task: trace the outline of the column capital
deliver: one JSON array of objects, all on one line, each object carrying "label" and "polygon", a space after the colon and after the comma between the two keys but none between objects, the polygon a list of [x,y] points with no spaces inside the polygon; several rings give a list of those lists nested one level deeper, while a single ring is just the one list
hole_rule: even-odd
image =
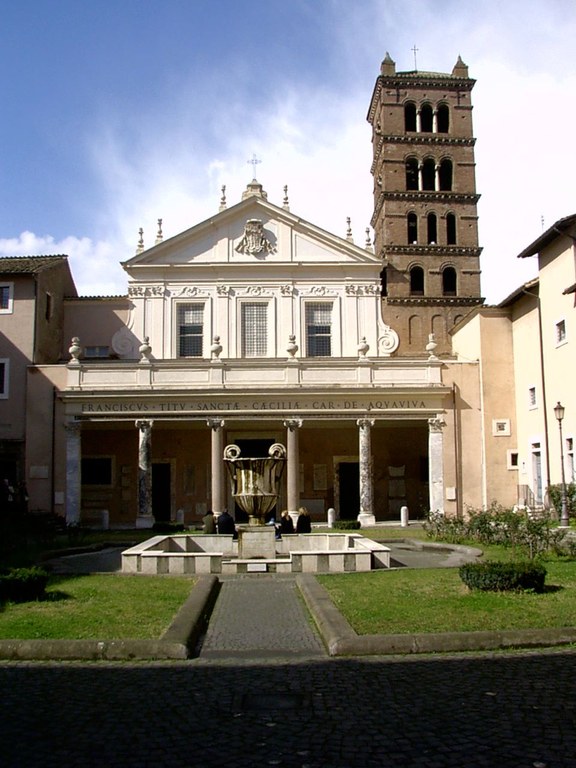
[{"label": "column capital", "polygon": [[375,419],[366,418],[362,418],[357,420],[356,425],[362,428],[373,427],[375,423]]},{"label": "column capital", "polygon": [[303,420],[298,417],[290,419],[283,420],[283,425],[288,429],[292,431],[301,428],[303,424]]},{"label": "column capital", "polygon": [[443,428],[447,425],[443,418],[439,417],[433,417],[429,419],[428,418],[429,432],[441,433]]},{"label": "column capital", "polygon": [[65,422],[64,427],[66,434],[72,436],[80,434],[82,426],[82,422],[75,420],[70,420]]},{"label": "column capital", "polygon": [[223,428],[225,425],[225,421],[221,419],[213,418],[208,418],[206,424],[207,422],[207,426],[213,430],[217,430]]},{"label": "column capital", "polygon": [[135,420],[135,426],[142,431],[148,431],[152,429],[154,421],[151,419],[145,419],[141,420]]}]

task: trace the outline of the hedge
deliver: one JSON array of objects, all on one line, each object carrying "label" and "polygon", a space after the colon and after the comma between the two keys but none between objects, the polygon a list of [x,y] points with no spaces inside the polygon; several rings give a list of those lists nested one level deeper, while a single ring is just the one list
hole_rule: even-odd
[{"label": "hedge", "polygon": [[503,562],[486,561],[463,564],[459,569],[459,575],[462,581],[472,590],[494,591],[508,591],[531,590],[535,592],[543,592],[546,575],[546,569],[540,564],[533,561]]},{"label": "hedge", "polygon": [[29,568],[14,568],[0,572],[0,602],[25,602],[38,600],[45,596],[45,591],[48,581],[49,576],[47,572],[41,568],[37,567],[31,567]]},{"label": "hedge", "polygon": [[357,530],[361,528],[361,523],[357,520],[335,520],[332,527],[335,529],[344,530]]}]

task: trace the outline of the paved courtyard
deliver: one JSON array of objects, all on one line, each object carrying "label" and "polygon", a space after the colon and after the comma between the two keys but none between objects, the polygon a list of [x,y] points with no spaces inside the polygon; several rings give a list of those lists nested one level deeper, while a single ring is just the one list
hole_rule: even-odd
[{"label": "paved courtyard", "polygon": [[292,768],[576,768],[576,649],[517,653],[489,653],[400,657],[328,658],[316,634],[292,577],[261,575],[225,578],[205,637],[199,643],[193,660],[168,662],[0,662],[0,768],[196,768],[277,766]]},{"label": "paved courtyard", "polygon": [[187,662],[151,663],[0,663],[0,725],[1,763],[4,768],[61,768],[65,766],[92,768],[190,766],[195,768],[281,766],[304,768],[422,767],[439,768],[568,768],[576,765],[576,727],[574,711],[576,652],[471,657],[343,660],[312,658],[239,661],[198,659]]}]

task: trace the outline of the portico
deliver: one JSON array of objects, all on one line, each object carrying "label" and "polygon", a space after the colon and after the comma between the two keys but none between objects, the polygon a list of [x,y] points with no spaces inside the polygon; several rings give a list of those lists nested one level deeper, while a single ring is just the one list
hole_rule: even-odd
[{"label": "portico", "polygon": [[[223,446],[234,441],[242,447],[243,455],[266,455],[266,446],[279,441],[287,446],[286,472],[282,482],[280,504],[294,514],[302,503],[310,508],[314,520],[325,520],[327,508],[334,506],[339,517],[357,517],[365,525],[380,519],[397,517],[403,504],[441,507],[443,480],[443,455],[438,414],[444,412],[447,388],[430,380],[439,377],[440,369],[434,360],[431,366],[424,362],[419,366],[423,386],[414,386],[415,370],[411,367],[412,390],[396,388],[392,393],[365,387],[345,390],[284,391],[281,395],[271,393],[245,394],[245,387],[206,391],[204,396],[184,394],[185,385],[176,392],[159,392],[155,389],[118,393],[117,382],[114,391],[94,390],[93,376],[102,376],[101,365],[94,372],[84,365],[80,379],[76,365],[69,368],[76,385],[61,396],[67,417],[66,444],[69,510],[87,509],[79,476],[82,460],[111,467],[102,479],[115,483],[110,475],[120,473],[121,495],[137,513],[135,524],[145,528],[159,518],[197,522],[208,507],[217,514],[233,505],[223,466]],[[112,505],[111,522],[127,517],[121,513],[122,499],[110,498],[104,481],[99,490],[95,481],[88,490],[91,506]],[[171,472],[169,498],[153,496],[154,468],[161,461]],[[400,373],[395,365],[388,371],[398,384]],[[232,364],[220,368],[227,382]],[[188,367],[181,374],[189,380],[192,374]]]}]

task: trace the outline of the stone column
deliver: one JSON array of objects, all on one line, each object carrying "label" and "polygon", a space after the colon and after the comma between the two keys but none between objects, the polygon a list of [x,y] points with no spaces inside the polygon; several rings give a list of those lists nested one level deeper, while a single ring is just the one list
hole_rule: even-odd
[{"label": "stone column", "polygon": [[420,162],[418,165],[418,191],[422,191],[424,187],[423,176],[423,164]]},{"label": "stone column", "polygon": [[433,113],[433,124],[432,129],[433,133],[437,133],[438,131],[438,110],[434,108]]},{"label": "stone column", "polygon": [[428,419],[429,431],[429,497],[430,511],[444,513],[443,451],[443,427],[447,425],[442,418],[438,417]]},{"label": "stone column", "polygon": [[225,422],[219,419],[208,419],[207,423],[211,430],[211,507],[213,512],[216,517],[222,513],[226,507],[224,485],[224,463],[223,459],[224,443],[224,434],[223,429]]},{"label": "stone column", "polygon": [[287,505],[288,511],[295,525],[296,524],[299,512],[300,502],[299,453],[299,430],[302,426],[302,420],[298,418],[283,421],[284,425],[287,429]]},{"label": "stone column", "polygon": [[440,165],[436,164],[438,165],[435,165],[435,191],[440,191]]},{"label": "stone column", "polygon": [[66,524],[78,524],[80,521],[81,499],[81,422],[74,421],[70,421],[65,424],[66,442]]},{"label": "stone column", "polygon": [[421,110],[417,108],[416,115],[416,130],[417,132],[421,132]]},{"label": "stone column", "polygon": [[139,430],[138,478],[138,510],[136,522],[136,528],[148,528],[152,527],[154,521],[152,511],[152,473],[151,450],[151,436],[153,420],[136,420],[135,425]]},{"label": "stone column", "polygon": [[373,472],[371,446],[371,429],[374,425],[374,420],[365,418],[357,421],[359,429],[359,477],[360,499],[360,510],[358,519],[363,527],[375,524],[375,518],[373,506]]}]

